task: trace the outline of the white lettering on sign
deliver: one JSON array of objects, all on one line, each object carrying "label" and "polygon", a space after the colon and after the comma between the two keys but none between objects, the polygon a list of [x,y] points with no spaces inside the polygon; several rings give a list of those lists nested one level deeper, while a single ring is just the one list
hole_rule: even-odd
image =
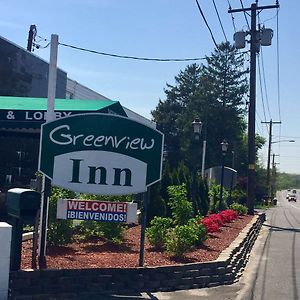
[{"label": "white lettering on sign", "polygon": [[110,202],[90,201],[70,200],[68,200],[67,205],[67,209],[70,210],[95,211],[106,212],[110,212],[123,213],[127,212],[127,203],[119,202]]},{"label": "white lettering on sign", "polygon": [[52,130],[49,135],[51,141],[58,145],[72,145],[77,146],[80,144],[84,146],[88,147],[92,146],[97,147],[109,146],[113,148],[122,148],[134,150],[149,150],[153,148],[155,144],[154,138],[151,141],[148,145],[144,138],[136,138],[132,139],[127,136],[120,138],[116,136],[109,136],[99,135],[101,136],[79,134],[75,135],[70,134],[71,129],[69,125],[60,125]]},{"label": "white lettering on sign", "polygon": [[57,218],[60,219],[92,220],[96,221],[115,222],[137,223],[137,204],[128,202],[117,202],[95,201],[88,200],[68,199],[58,199],[57,204]]},{"label": "white lettering on sign", "polygon": [[101,221],[114,222],[125,222],[127,221],[126,216],[126,214],[106,213],[93,212],[77,211],[68,211],[67,214],[67,218],[65,219],[85,220]]},{"label": "white lettering on sign", "polygon": [[[34,112],[30,111],[26,111],[25,114],[25,120],[35,120],[37,121],[46,120],[47,116],[47,112],[39,112],[41,111]],[[55,114],[56,118],[60,118],[69,116],[73,113],[71,112],[55,112]]]},{"label": "white lettering on sign", "polygon": [[8,111],[6,118],[9,120],[14,120],[15,119],[14,112],[12,111]]}]

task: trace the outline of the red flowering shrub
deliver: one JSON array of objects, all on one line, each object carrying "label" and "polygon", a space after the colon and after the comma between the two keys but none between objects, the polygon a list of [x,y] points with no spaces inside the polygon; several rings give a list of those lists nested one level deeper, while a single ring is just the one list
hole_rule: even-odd
[{"label": "red flowering shrub", "polygon": [[219,229],[221,225],[220,225],[216,222],[214,218],[206,217],[204,217],[201,222],[202,222],[202,223],[206,228],[209,233],[217,232]]},{"label": "red flowering shrub", "polygon": [[218,214],[212,214],[208,216],[204,218],[203,217],[202,223],[206,228],[209,233],[217,232],[219,229],[224,223],[222,220],[221,216]]},{"label": "red flowering shrub", "polygon": [[218,214],[212,214],[202,219],[201,222],[206,228],[209,233],[217,232],[222,225],[223,227],[224,223],[226,223],[230,222],[236,219],[238,216],[235,210],[227,209]]},{"label": "red flowering shrub", "polygon": [[223,223],[227,223],[232,221],[236,219],[238,216],[236,211],[234,210],[228,209],[223,211],[219,214],[223,222]]},{"label": "red flowering shrub", "polygon": [[214,214],[210,214],[208,217],[218,224],[220,226],[221,226],[225,223],[224,222],[221,217],[219,213],[218,214],[216,213]]}]

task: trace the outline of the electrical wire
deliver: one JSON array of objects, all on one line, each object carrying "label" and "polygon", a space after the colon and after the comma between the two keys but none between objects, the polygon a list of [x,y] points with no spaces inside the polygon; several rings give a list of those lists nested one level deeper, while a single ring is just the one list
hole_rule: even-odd
[{"label": "electrical wire", "polygon": [[189,61],[206,60],[206,57],[188,58],[154,58],[138,57],[134,56],[120,55],[102,52],[94,50],[84,48],[67,44],[63,43],[59,43],[59,45],[66,47],[91,53],[107,56],[118,58],[129,59],[147,61],[167,62],[174,62]]},{"label": "electrical wire", "polygon": [[258,64],[259,80],[260,86],[261,96],[263,108],[263,113],[265,120],[267,120],[266,116],[265,105],[264,100],[264,96],[262,86],[261,71],[260,60],[258,55]]},{"label": "electrical wire", "polygon": [[[231,14],[232,23],[235,34],[237,32],[235,23],[235,19],[233,14],[231,11],[230,15]],[[229,8],[228,6],[228,10],[231,10],[232,8],[230,3],[229,0],[227,0]]]},{"label": "electrical wire", "polygon": [[270,118],[271,120],[272,118],[272,116],[270,111],[269,100],[268,96],[266,80],[264,64],[263,53],[262,47],[261,49],[261,63],[262,69],[263,81],[265,93],[266,104],[267,108]]},{"label": "electrical wire", "polygon": [[[129,59],[145,61],[167,62],[173,62],[192,61],[203,60],[207,60],[210,56],[194,58],[152,58],[140,57],[124,55],[120,55],[102,52],[85,48],[80,47],[59,42],[59,45],[77,50],[83,51],[95,54],[107,56],[116,58]],[[244,54],[250,52],[248,51],[243,51],[245,52],[237,53],[236,55]],[[223,55],[226,56],[226,54]]]},{"label": "electrical wire", "polygon": [[[244,16],[248,27],[248,30],[250,30],[250,26],[247,18],[246,13],[247,12],[243,11]],[[241,6],[243,10],[244,10],[244,4],[243,6],[242,0],[240,0]]]},{"label": "electrical wire", "polygon": [[199,11],[209,31],[212,39],[215,45],[216,49],[220,50],[219,49],[218,44],[217,44],[211,29],[206,19],[202,10],[198,1],[199,0],[195,0]]},{"label": "electrical wire", "polygon": [[212,0],[213,2],[214,7],[219,21],[224,37],[226,41],[227,42],[228,42],[227,37],[225,33],[225,32],[220,16],[216,5],[215,0]]}]

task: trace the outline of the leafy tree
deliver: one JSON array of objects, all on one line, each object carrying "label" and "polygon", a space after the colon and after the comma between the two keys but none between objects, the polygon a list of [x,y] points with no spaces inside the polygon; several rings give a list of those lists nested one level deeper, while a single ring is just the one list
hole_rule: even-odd
[{"label": "leafy tree", "polygon": [[160,130],[164,131],[169,163],[172,167],[180,161],[180,158],[184,158],[190,169],[195,165],[195,161],[191,161],[193,147],[192,143],[193,139],[192,128],[191,124],[195,117],[199,117],[204,123],[204,135],[206,135],[207,145],[206,166],[209,167],[220,164],[222,157],[219,144],[225,137],[233,149],[238,149],[244,152],[243,141],[243,136],[245,129],[245,123],[244,119],[245,109],[243,105],[243,97],[247,90],[246,71],[242,70],[243,64],[243,56],[239,54],[235,48],[228,43],[223,43],[219,45],[219,50],[215,50],[211,57],[207,57],[207,64],[198,65],[196,64],[188,65],[184,71],[180,71],[179,75],[175,76],[175,86],[168,84],[165,90],[166,97],[165,101],[160,101],[156,108],[152,113],[154,119],[157,123]]},{"label": "leafy tree", "polygon": [[278,190],[289,189],[299,189],[300,187],[300,175],[298,174],[292,174],[282,173],[278,173],[277,176],[277,186]]},{"label": "leafy tree", "polygon": [[152,219],[157,216],[160,217],[165,217],[166,215],[166,204],[164,199],[162,198],[160,193],[161,189],[161,183],[157,183],[150,187],[150,203],[148,204],[147,217],[147,224],[151,224],[150,223]]}]

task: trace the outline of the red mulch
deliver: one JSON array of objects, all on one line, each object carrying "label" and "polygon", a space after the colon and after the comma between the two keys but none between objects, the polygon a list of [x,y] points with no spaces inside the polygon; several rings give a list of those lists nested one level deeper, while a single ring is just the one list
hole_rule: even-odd
[{"label": "red mulch", "polygon": [[[140,226],[135,226],[126,230],[125,239],[122,245],[116,245],[106,242],[101,239],[91,239],[88,241],[78,241],[68,245],[59,247],[49,246],[47,249],[46,264],[46,268],[51,269],[72,269],[95,268],[111,268],[115,267],[120,268],[138,267],[139,263],[140,237]],[[209,238],[200,246],[188,253],[181,259],[175,259],[162,252],[153,250],[146,239],[145,245],[145,266],[157,266],[178,264],[183,263],[202,262],[211,261],[217,259],[220,253],[228,247],[234,240],[245,226],[252,220],[253,216],[241,216],[231,223],[225,224],[218,233],[209,234]],[[32,241],[23,242],[22,259],[22,269],[31,269]]]}]

